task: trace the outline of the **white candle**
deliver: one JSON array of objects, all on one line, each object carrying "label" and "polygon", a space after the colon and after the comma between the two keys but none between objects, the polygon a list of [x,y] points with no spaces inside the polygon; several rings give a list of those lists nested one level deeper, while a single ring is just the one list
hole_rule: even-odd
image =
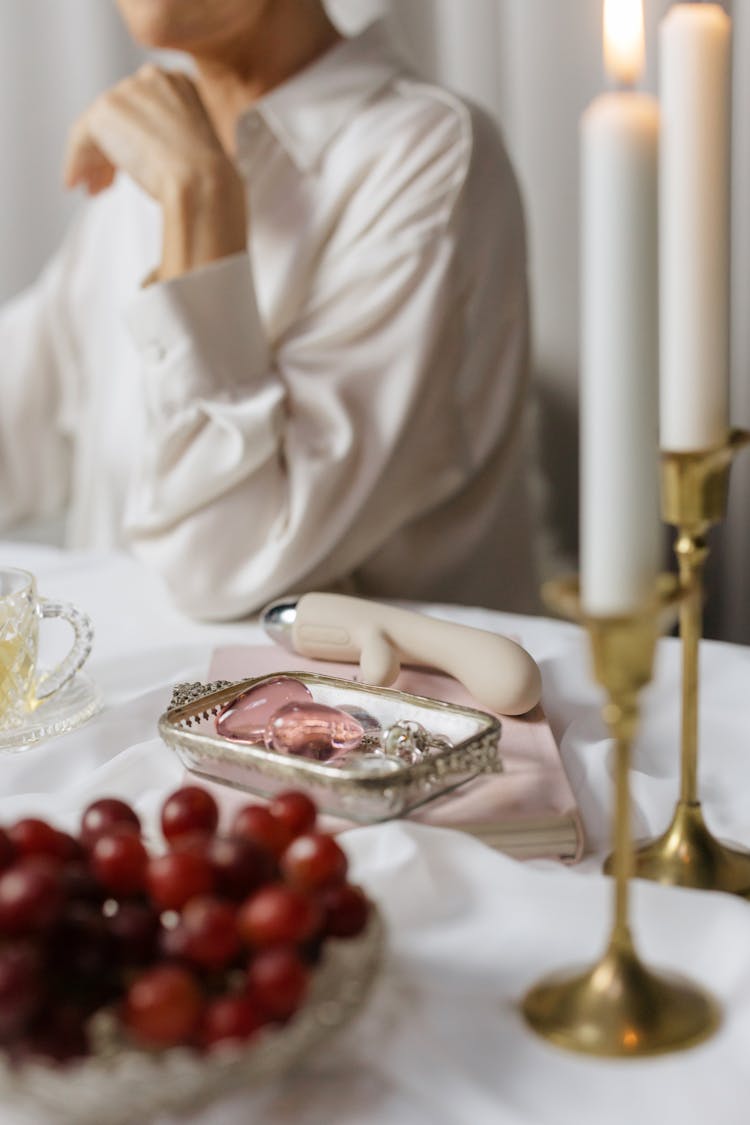
[{"label": "white candle", "polygon": [[[594,615],[628,613],[651,593],[660,562],[661,533],[658,506],[658,159],[659,113],[655,99],[629,90],[602,95],[589,106],[582,120],[582,278],[581,496],[581,584],[584,609]],[[605,0],[606,58],[616,80],[633,81],[642,68],[645,54],[642,0]]]},{"label": "white candle", "polygon": [[731,21],[717,3],[676,4],[662,23],[660,41],[662,122],[661,175],[661,445],[668,450],[702,450],[724,443],[729,427],[730,183]]}]

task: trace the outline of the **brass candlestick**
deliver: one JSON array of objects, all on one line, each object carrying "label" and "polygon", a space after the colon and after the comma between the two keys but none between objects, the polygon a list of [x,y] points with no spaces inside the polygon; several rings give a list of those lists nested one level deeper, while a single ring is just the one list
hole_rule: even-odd
[{"label": "brass candlestick", "polygon": [[628,888],[632,865],[629,787],[630,748],[638,723],[638,694],[651,678],[658,634],[674,620],[682,594],[675,579],[664,577],[653,600],[633,615],[613,617],[588,617],[582,612],[577,581],[553,583],[544,588],[545,600],[560,614],[583,623],[589,632],[596,680],[606,691],[608,700],[602,712],[616,744],[616,759],[613,868],[614,878],[614,923],[604,956],[588,970],[542,981],[525,996],[522,1007],[525,1018],[537,1033],[562,1047],[585,1054],[614,1057],[638,1057],[689,1047],[708,1037],[719,1026],[719,1009],[711,997],[683,979],[656,973],[644,966],[635,951],[628,919]]},{"label": "brass candlestick", "polygon": [[702,635],[703,575],[709,551],[706,539],[707,531],[725,518],[731,465],[739,451],[750,443],[750,433],[733,430],[725,446],[699,452],[666,452],[662,454],[662,499],[664,520],[678,529],[675,544],[681,582],[686,594],[680,610],[683,667],[680,795],[671,824],[663,835],[637,849],[634,870],[639,877],[681,886],[719,890],[750,897],[750,853],[717,841],[705,824],[698,792],[699,641]]}]

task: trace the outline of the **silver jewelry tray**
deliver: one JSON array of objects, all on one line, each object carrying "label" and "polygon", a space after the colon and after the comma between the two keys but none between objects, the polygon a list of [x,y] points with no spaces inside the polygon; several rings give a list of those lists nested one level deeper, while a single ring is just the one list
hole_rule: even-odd
[{"label": "silver jewelry tray", "polygon": [[266,797],[291,788],[304,789],[323,812],[362,823],[372,823],[400,816],[486,772],[503,771],[498,747],[502,726],[497,718],[484,712],[393,690],[368,686],[322,675],[290,671],[283,675],[304,682],[316,702],[338,707],[356,706],[370,713],[386,728],[401,720],[417,721],[433,735],[446,737],[453,745],[427,754],[417,763],[385,764],[380,774],[280,754],[259,745],[228,740],[215,732],[215,717],[223,706],[250,688],[280,677],[278,672],[235,682],[183,684],[176,686],[170,707],[158,720],[158,730],[165,743],[176,752],[187,769],[209,779]]}]

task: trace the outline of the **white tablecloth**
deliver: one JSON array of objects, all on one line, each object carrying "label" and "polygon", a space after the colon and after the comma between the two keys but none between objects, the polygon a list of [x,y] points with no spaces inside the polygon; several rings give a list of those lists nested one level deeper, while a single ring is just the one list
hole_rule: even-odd
[{"label": "white tablecloth", "polygon": [[[545,704],[586,823],[589,853],[583,864],[572,870],[549,863],[519,864],[458,833],[395,824],[354,830],[344,837],[355,875],[382,906],[389,930],[388,958],[382,977],[364,1014],[329,1049],[286,1083],[250,1097],[235,1097],[189,1119],[205,1125],[422,1125],[654,1125],[658,1123],[746,1125],[750,1117],[750,905],[734,897],[635,883],[632,920],[638,945],[647,961],[683,972],[713,990],[726,1009],[722,1029],[710,1042],[688,1052],[647,1061],[607,1062],[584,1059],[549,1047],[526,1030],[516,1004],[526,987],[551,969],[592,961],[603,947],[610,919],[610,884],[597,872],[608,844],[612,754],[597,712],[597,694],[588,677],[586,641],[573,626],[470,609],[424,607],[457,620],[518,635],[543,667]],[[210,651],[217,643],[256,643],[263,638],[257,625],[205,626],[188,621],[172,610],[157,580],[123,556],[60,553],[37,547],[0,544],[0,562],[34,569],[44,595],[73,600],[93,616],[97,639],[89,668],[105,695],[105,711],[77,732],[1,760],[0,823],[25,815],[49,815],[59,826],[74,827],[81,809],[94,795],[115,794],[132,800],[147,820],[184,776],[176,760],[155,736],[155,722],[175,681],[205,677]],[[750,846],[750,650],[707,643],[702,651],[702,793],[707,814],[716,832]],[[633,768],[634,828],[641,835],[664,828],[676,797],[679,696],[678,645],[663,641],[657,677],[644,700],[644,725]],[[19,1125],[33,1120],[0,1105],[2,1125]]]}]

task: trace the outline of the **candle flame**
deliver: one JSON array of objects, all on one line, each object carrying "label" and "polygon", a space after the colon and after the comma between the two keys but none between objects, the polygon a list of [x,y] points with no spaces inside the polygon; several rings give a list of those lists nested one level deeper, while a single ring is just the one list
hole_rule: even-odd
[{"label": "candle flame", "polygon": [[604,44],[605,62],[608,73],[617,81],[627,85],[634,85],[642,74],[645,66],[645,33],[643,0],[604,0]]}]

